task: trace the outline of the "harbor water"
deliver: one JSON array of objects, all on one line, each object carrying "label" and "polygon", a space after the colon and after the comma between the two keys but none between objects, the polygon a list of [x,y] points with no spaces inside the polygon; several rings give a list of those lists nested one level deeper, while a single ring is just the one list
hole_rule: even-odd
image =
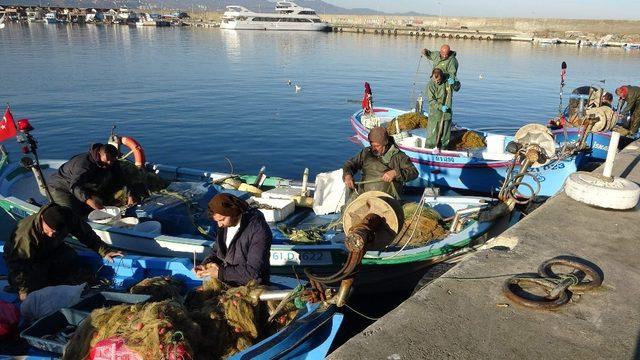
[{"label": "harbor water", "polygon": [[[269,175],[299,178],[306,166],[314,174],[335,169],[356,152],[358,147],[347,140],[353,133],[347,119],[359,106],[364,81],[371,82],[375,104],[407,109],[413,107],[415,97],[424,90],[431,65],[419,55],[422,48],[438,49],[442,39],[385,36],[368,34],[242,31],[193,28],[140,28],[123,26],[63,25],[9,23],[0,33],[0,103],[10,103],[16,119],[29,117],[35,127],[42,158],[66,158],[86,150],[91,142],[105,141],[113,124],[117,124],[118,133],[136,138],[145,147],[148,161],[230,172],[229,159],[236,173],[255,173],[265,164]],[[454,121],[460,125],[507,134],[530,122],[545,123],[558,112],[560,63],[565,60],[569,67],[565,94],[575,87],[587,84],[602,85],[612,92],[618,84],[640,84],[640,52],[611,48],[581,48],[570,46],[542,46],[526,43],[449,39],[448,43],[457,53],[462,90],[454,97]]]}]

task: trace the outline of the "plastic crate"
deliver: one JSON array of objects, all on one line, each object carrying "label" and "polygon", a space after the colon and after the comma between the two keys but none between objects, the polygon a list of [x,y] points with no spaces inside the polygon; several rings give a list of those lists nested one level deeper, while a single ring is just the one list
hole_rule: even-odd
[{"label": "plastic crate", "polygon": [[108,292],[100,292],[89,296],[83,299],[79,302],[71,307],[70,309],[89,313],[95,309],[117,305],[126,304],[138,304],[147,301],[152,296],[141,294],[135,294],[112,292]]},{"label": "plastic crate", "polygon": [[28,342],[32,346],[38,349],[57,354],[63,354],[64,348],[81,322],[90,315],[86,312],[65,308],[38,320],[22,332],[20,336]]},{"label": "plastic crate", "polygon": [[[283,220],[293,213],[295,210],[295,205],[294,201],[290,200],[278,199],[273,199],[251,198],[254,206],[258,206],[258,208],[263,214],[267,222],[278,222]],[[271,207],[271,209],[260,209],[260,204],[265,205]]]}]

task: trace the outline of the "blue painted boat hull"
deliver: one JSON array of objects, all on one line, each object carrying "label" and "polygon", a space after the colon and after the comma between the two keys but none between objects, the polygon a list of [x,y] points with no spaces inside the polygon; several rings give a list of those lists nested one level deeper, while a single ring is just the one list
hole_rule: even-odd
[{"label": "blue painted boat hull", "polygon": [[[308,303],[295,320],[286,328],[237,354],[229,359],[270,359],[274,358],[285,359],[321,359],[325,358],[343,320],[343,316],[333,304],[325,308],[319,303]],[[117,259],[112,263],[105,261],[92,252],[88,251],[78,251],[79,263],[97,274],[99,278],[109,279],[112,283],[110,290],[118,290],[122,291],[145,278],[157,276],[170,276],[183,282],[187,288],[192,288],[202,285],[202,280],[196,277],[192,271],[193,265],[190,260],[177,258],[164,258],[130,255]],[[284,289],[291,289],[297,285],[297,279],[277,276],[272,276],[272,285]],[[26,354],[19,354],[28,359],[56,359],[58,355],[44,352],[31,347]],[[17,294],[6,293],[3,289],[6,284],[6,280],[0,280],[0,299],[18,304]],[[7,270],[4,258],[0,255],[0,275],[7,275]],[[0,253],[3,247],[4,243],[0,241]],[[0,358],[5,358],[4,354],[0,353]]]},{"label": "blue painted boat hull", "polygon": [[[606,158],[611,138],[611,132],[588,133],[585,143],[590,149],[586,152],[579,166],[580,168],[588,162],[603,162]],[[566,139],[569,143],[578,141],[580,137],[580,129],[576,128],[568,128]],[[618,148],[621,149],[639,137],[637,136],[631,137],[621,136]],[[552,130],[557,141],[561,144],[565,141],[565,133],[563,129]]]},{"label": "blue painted boat hull", "polygon": [[[505,178],[507,171],[512,160],[507,158],[499,160],[486,160],[465,151],[455,151],[432,149],[396,144],[408,155],[419,170],[419,178],[407,185],[416,187],[435,186],[471,191],[486,194],[494,194],[498,192]],[[540,183],[539,196],[553,196],[561,189],[567,176],[577,170],[577,166],[583,154],[579,154],[535,168],[531,168],[530,171]],[[361,122],[362,111],[358,111],[351,117],[350,121],[358,141],[364,146],[369,146],[367,138],[368,130]],[[390,108],[376,108],[375,111],[386,118],[392,118],[406,112]],[[535,181],[529,177],[525,177],[524,182],[537,189]],[[527,188],[521,186],[520,190],[523,195],[531,195]],[[514,138],[506,137],[506,143]],[[477,131],[487,136],[487,133]]]}]

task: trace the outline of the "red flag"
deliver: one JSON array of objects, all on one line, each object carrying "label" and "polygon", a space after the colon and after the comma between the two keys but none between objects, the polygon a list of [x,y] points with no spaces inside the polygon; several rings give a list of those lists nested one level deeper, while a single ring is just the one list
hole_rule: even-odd
[{"label": "red flag", "polygon": [[0,142],[5,140],[16,136],[17,132],[15,122],[8,106],[0,123]]},{"label": "red flag", "polygon": [[372,104],[372,94],[370,86],[368,82],[364,83],[365,88],[364,97],[363,95],[362,103],[362,107],[364,111],[364,114],[369,114],[373,113]]}]

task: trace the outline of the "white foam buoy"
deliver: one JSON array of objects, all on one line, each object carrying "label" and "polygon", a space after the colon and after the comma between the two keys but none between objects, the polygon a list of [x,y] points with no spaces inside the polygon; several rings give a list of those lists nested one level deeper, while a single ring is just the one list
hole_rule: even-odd
[{"label": "white foam buoy", "polygon": [[613,165],[617,149],[620,136],[619,132],[612,132],[612,134],[602,175],[595,174],[587,172],[575,172],[568,177],[565,183],[565,191],[568,196],[578,201],[591,205],[604,208],[622,210],[634,208],[640,199],[640,186],[633,182],[626,179],[612,176]]}]

